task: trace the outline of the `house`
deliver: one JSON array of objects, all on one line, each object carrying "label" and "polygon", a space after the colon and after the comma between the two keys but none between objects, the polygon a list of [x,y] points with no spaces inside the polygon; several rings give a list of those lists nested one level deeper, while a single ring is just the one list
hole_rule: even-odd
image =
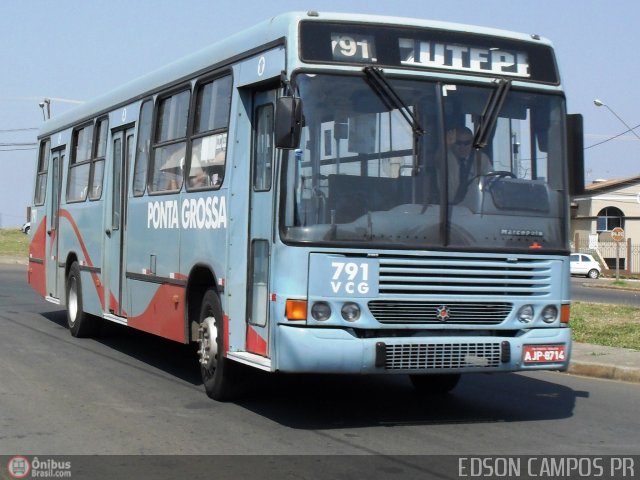
[{"label": "house", "polygon": [[[612,180],[598,180],[586,186],[584,195],[573,197],[571,207],[571,237],[573,250],[593,254],[604,264],[615,270],[616,258],[619,258],[619,268],[630,273],[640,273],[640,175],[628,178]],[[611,233],[616,226],[624,229],[625,237],[622,242],[614,242]]]}]

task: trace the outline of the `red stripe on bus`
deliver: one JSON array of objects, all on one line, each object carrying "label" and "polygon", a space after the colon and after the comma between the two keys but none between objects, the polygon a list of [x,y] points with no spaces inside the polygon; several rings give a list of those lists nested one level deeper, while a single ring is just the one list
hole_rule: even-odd
[{"label": "red stripe on bus", "polygon": [[44,297],[46,296],[46,216],[44,216],[36,229],[29,246],[29,258],[37,259],[43,263],[30,262],[28,268],[28,282],[37,293]]},{"label": "red stripe on bus", "polygon": [[[82,238],[78,226],[68,210],[61,209],[57,212],[60,218],[66,218],[75,234],[83,254],[85,263],[90,267],[93,267],[93,263]],[[91,279],[93,280],[93,284],[96,289],[102,310],[104,311],[104,286],[100,280],[100,278],[97,273],[91,271]],[[102,284],[102,288],[97,286]]]},{"label": "red stripe on bus", "polygon": [[[87,266],[92,267],[94,266],[78,228],[76,223],[70,213],[64,209],[59,209],[59,216],[68,220],[75,234],[85,259]],[[98,295],[102,310],[104,311],[105,307],[104,289],[99,287],[102,283],[97,273],[91,272],[92,279]]]},{"label": "red stripe on bus", "polygon": [[263,356],[267,356],[267,342],[250,326],[248,326],[247,331],[247,351]]},{"label": "red stripe on bus", "polygon": [[224,328],[223,349],[223,353],[226,357],[229,350],[229,319],[228,315],[224,314],[223,316]]},{"label": "red stripe on bus", "polygon": [[68,220],[74,232],[79,243],[81,249],[83,253],[85,261],[89,267],[94,267],[90,257],[83,240],[76,223],[71,215],[68,210],[60,209],[59,212],[59,216]]},{"label": "red stripe on bus", "polygon": [[[184,324],[184,299],[185,293],[183,287],[170,285],[161,285],[156,292],[146,309],[141,315],[129,318],[127,323],[131,327],[177,341],[185,343]],[[68,220],[75,234],[85,259],[86,264],[90,267],[94,266],[76,223],[70,213],[66,210],[60,209],[59,216]],[[101,282],[97,273],[90,272],[103,310],[105,309],[105,287],[100,288]],[[119,306],[113,294],[109,291],[111,308],[115,311],[119,311]],[[178,302],[173,301],[177,295]],[[123,310],[122,315],[128,316]]]},{"label": "red stripe on bus", "polygon": [[184,313],[185,295],[185,291],[184,287],[172,285],[164,284],[159,287],[143,313],[137,316],[132,316],[128,318],[128,325],[134,328],[161,336],[165,338],[185,343]]}]

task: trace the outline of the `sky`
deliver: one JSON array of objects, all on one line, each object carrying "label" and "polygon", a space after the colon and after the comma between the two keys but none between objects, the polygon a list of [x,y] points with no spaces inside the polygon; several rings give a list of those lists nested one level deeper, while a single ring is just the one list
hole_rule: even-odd
[{"label": "sky", "polygon": [[[567,98],[568,112],[584,115],[586,182],[640,175],[640,139],[630,132],[615,137],[640,123],[640,97],[636,89],[640,76],[639,38],[640,4],[637,0],[333,0],[232,0],[55,0],[0,0],[0,215],[0,227],[20,226],[25,220],[27,207],[32,201],[36,153],[32,145],[43,122],[43,112],[39,105],[44,97],[51,98],[51,117],[74,107],[74,102],[89,100],[175,60],[282,12],[311,10],[401,16],[470,24],[541,35],[553,41]],[[599,98],[606,106],[596,107],[592,101]]]}]

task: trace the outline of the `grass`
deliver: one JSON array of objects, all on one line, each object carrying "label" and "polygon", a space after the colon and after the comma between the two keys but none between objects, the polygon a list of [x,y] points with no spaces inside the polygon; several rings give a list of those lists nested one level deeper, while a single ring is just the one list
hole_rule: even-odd
[{"label": "grass", "polygon": [[28,257],[28,252],[29,239],[28,235],[23,234],[20,229],[14,229],[4,228],[0,230],[0,256],[21,256]]},{"label": "grass", "polygon": [[640,308],[630,306],[573,302],[571,308],[571,320],[570,325],[572,329],[574,341],[599,345],[634,349],[640,351]]}]

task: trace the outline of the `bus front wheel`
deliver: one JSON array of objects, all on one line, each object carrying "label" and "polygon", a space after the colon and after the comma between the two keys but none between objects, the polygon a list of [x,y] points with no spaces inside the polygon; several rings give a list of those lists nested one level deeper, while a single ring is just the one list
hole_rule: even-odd
[{"label": "bus front wheel", "polygon": [[236,365],[224,356],[224,344],[225,328],[220,300],[216,291],[210,288],[205,294],[203,298],[200,313],[198,333],[198,354],[202,379],[207,395],[211,398],[218,401],[227,401],[233,399],[236,389]]},{"label": "bus front wheel", "polygon": [[461,375],[459,374],[435,374],[431,375],[410,375],[410,379],[414,387],[419,393],[426,394],[442,395],[448,393],[456,387],[460,379]]},{"label": "bus front wheel", "polygon": [[98,318],[84,312],[80,270],[77,262],[73,262],[70,268],[67,276],[66,285],[67,323],[72,336],[81,338],[94,336],[98,334],[100,327],[100,322]]}]

